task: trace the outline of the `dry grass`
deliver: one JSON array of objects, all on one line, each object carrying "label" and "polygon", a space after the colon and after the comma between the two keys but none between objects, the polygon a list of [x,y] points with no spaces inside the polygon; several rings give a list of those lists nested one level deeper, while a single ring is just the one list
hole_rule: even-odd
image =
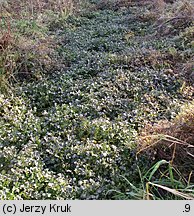
[{"label": "dry grass", "polygon": [[131,5],[131,0],[100,0],[97,5],[96,8],[97,10],[108,9],[117,10],[123,7],[127,7],[127,6]]},{"label": "dry grass", "polygon": [[169,161],[174,165],[178,167],[183,171],[186,176],[194,169],[194,101],[191,103],[183,106],[180,112],[172,122],[166,121],[161,121],[154,125],[147,125],[145,129],[141,133],[139,140],[139,153],[146,153],[153,157],[153,160],[157,159],[165,159]]},{"label": "dry grass", "polygon": [[[163,159],[169,161],[173,167],[177,167],[182,172],[184,176],[194,181],[194,176],[192,173],[194,169],[194,101],[183,106],[180,112],[174,120],[170,121],[164,120],[154,124],[148,124],[140,133],[138,141],[139,144],[138,149],[138,154],[146,154],[154,161],[159,161]],[[162,0],[157,2],[149,1],[148,10],[144,13],[139,15],[139,19],[146,22],[150,20],[154,21],[155,33],[148,38],[148,40],[156,37],[159,39],[166,37],[170,39],[175,40],[182,46],[184,46],[184,50],[190,50],[193,46],[194,30],[193,26],[194,16],[194,6],[193,1],[186,0],[182,1],[177,0],[172,2]],[[194,74],[193,70],[194,66],[192,54],[187,56],[187,53],[183,51],[179,52],[179,48],[170,47],[166,52],[155,52],[153,51],[147,55],[147,59],[150,64],[157,67],[157,65],[169,65],[169,67],[165,68],[164,73],[169,76],[179,77],[183,82],[180,92],[185,98],[193,100],[194,90]]]},{"label": "dry grass", "polygon": [[156,11],[160,11],[160,10],[165,8],[166,3],[162,0],[100,0],[97,5],[97,9],[112,9],[116,10],[121,9],[124,7],[135,6],[142,6],[151,5],[152,8]]},{"label": "dry grass", "polygon": [[174,189],[158,184],[150,182],[148,182],[146,186],[147,188],[147,197],[148,201],[150,199],[149,197],[150,195],[149,190],[150,186],[152,187],[154,186],[158,188],[158,189],[162,189],[162,190],[172,194],[183,199],[189,200],[193,200],[194,198],[194,196],[191,194],[184,193],[178,190]]},{"label": "dry grass", "polygon": [[53,11],[59,13],[63,13],[67,10],[72,11],[73,7],[73,1],[71,0],[25,0],[17,0],[13,1],[9,0],[5,0],[1,6],[1,11],[4,15],[6,12],[6,15],[16,18],[33,17],[35,17],[48,10]]},{"label": "dry grass", "polygon": [[6,0],[0,3],[0,89],[4,92],[6,88],[10,90],[10,82],[16,82],[28,78],[42,79],[43,74],[49,73],[61,67],[59,59],[56,59],[56,52],[57,40],[49,34],[49,25],[56,20],[63,18],[72,13],[77,3],[76,1],[68,0],[28,0]]},{"label": "dry grass", "polygon": [[156,23],[157,29],[157,36],[164,36],[171,35],[175,35],[182,31],[193,23],[194,19],[194,5],[192,1],[187,0],[181,1],[180,0],[174,2],[171,7],[167,7],[169,8],[165,10],[164,11]]}]

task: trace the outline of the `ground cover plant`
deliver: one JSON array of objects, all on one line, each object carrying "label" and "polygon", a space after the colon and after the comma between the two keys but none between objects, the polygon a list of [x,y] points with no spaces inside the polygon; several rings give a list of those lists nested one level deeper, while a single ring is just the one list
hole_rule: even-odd
[{"label": "ground cover plant", "polygon": [[153,1],[117,0],[53,1],[34,1],[30,4],[23,0],[17,4],[12,1],[4,1],[1,5],[0,74],[0,199],[194,199],[194,184],[193,170],[194,166],[193,139],[194,126],[193,109],[194,92],[193,51],[193,1]]}]

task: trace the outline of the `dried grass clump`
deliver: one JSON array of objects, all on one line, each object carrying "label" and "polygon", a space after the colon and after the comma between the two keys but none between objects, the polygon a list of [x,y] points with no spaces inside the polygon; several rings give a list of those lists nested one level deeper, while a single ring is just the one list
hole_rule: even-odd
[{"label": "dried grass clump", "polygon": [[[194,57],[192,57],[184,63],[178,63],[175,68],[175,70],[176,74],[180,76],[187,84],[187,86],[194,87]],[[192,92],[190,91],[191,94],[194,94],[193,90]]]},{"label": "dried grass clump", "polygon": [[167,4],[163,1],[165,0],[151,0],[147,1],[137,1],[138,6],[140,6],[143,10],[141,12],[137,14],[137,19],[138,19],[143,22],[155,22],[159,19],[161,15],[165,10],[167,6]]},{"label": "dried grass clump", "polygon": [[178,34],[186,28],[192,25],[194,20],[194,6],[193,2],[188,0],[183,0],[185,1],[177,1],[172,4],[172,6],[165,10],[164,11],[164,12],[157,21],[156,23],[157,29],[157,35],[160,36],[166,36],[171,35],[173,36]]},{"label": "dried grass clump", "polygon": [[11,45],[13,41],[11,40],[13,39],[11,33],[11,29],[9,20],[5,20],[7,27],[7,28],[3,30],[4,29],[0,29],[0,52],[4,51],[5,50]]},{"label": "dried grass clump", "polygon": [[5,29],[0,29],[0,89],[4,91],[6,91],[11,88],[8,81],[13,75],[11,72],[11,71],[13,67],[13,57],[11,54],[10,49],[11,51],[14,43],[14,39],[11,30],[10,24],[6,19],[5,23],[6,21],[7,28]]},{"label": "dried grass clump", "polygon": [[153,125],[147,125],[145,129],[141,132],[141,136],[139,138],[139,153],[147,153],[154,160],[158,160],[163,159],[171,161],[171,163],[179,168],[186,174],[194,170],[194,101],[191,103],[183,106],[180,112],[172,122],[166,121],[162,121],[157,124]]},{"label": "dried grass clump", "polygon": [[146,5],[152,6],[150,7],[156,11],[160,11],[164,9],[166,5],[166,2],[163,0],[100,0],[97,4],[97,9],[110,9],[117,10],[125,7],[134,6],[148,6]]},{"label": "dried grass clump", "polygon": [[59,13],[63,13],[68,10],[68,11],[72,11],[73,7],[73,0],[26,0],[13,0],[15,1],[9,0],[5,0],[0,6],[1,12],[1,16],[7,14],[5,15],[11,16],[15,18],[33,17],[35,17],[39,15],[39,14],[49,10],[55,12]]},{"label": "dried grass clump", "polygon": [[184,0],[180,1],[180,0],[179,1],[175,1],[173,5],[171,10],[171,14],[175,16],[190,17],[192,17],[194,14],[194,5],[193,1],[188,0]]},{"label": "dried grass clump", "polygon": [[16,81],[26,78],[30,78],[41,79],[42,75],[57,69],[61,67],[59,59],[57,59],[56,49],[57,43],[48,32],[51,24],[53,20],[65,17],[73,11],[74,3],[77,4],[77,2],[72,0],[31,0],[6,0],[0,2],[0,90],[2,90],[2,86],[8,86],[12,81]]},{"label": "dried grass clump", "polygon": [[0,88],[6,84],[29,78],[41,79],[43,74],[52,72],[53,70],[57,69],[58,64],[57,63],[56,55],[55,50],[57,45],[56,44],[51,36],[45,34],[44,37],[38,35],[30,36],[17,33],[17,30],[11,28],[9,22],[6,22],[7,28],[6,28],[0,32],[0,72],[1,70],[0,78]]},{"label": "dried grass clump", "polygon": [[185,31],[180,32],[179,37],[178,35],[178,40],[176,41],[182,41],[184,42],[184,46],[188,46],[187,47],[192,49],[194,46],[194,25],[191,26],[187,28],[183,30]]},{"label": "dried grass clump", "polygon": [[17,68],[17,77],[21,80],[25,78],[30,78],[41,79],[41,76],[46,73],[50,73],[60,67],[60,62],[56,57],[56,55],[55,50],[57,45],[55,43],[53,38],[52,37],[48,37],[37,40],[39,41],[28,40],[25,38],[20,37],[17,41],[17,43],[14,47],[16,52],[19,54],[16,62]]},{"label": "dried grass clump", "polygon": [[117,10],[121,8],[130,6],[131,4],[131,0],[100,0],[97,4],[96,8],[99,10],[103,10],[107,9],[110,10]]}]

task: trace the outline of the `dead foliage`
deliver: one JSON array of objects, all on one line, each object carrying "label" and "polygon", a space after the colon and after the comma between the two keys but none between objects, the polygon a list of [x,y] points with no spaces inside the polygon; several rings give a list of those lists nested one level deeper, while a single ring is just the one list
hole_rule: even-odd
[{"label": "dead foliage", "polygon": [[55,70],[61,67],[59,59],[57,59],[56,55],[56,51],[57,44],[56,40],[52,36],[47,34],[46,32],[42,33],[28,28],[24,28],[24,32],[20,32],[16,26],[16,23],[25,22],[30,23],[34,22],[39,29],[44,29],[50,22],[43,16],[48,10],[58,13],[56,14],[66,13],[65,9],[66,10],[70,10],[74,3],[70,0],[61,0],[57,1],[51,0],[36,0],[32,1],[24,0],[21,1],[17,0],[15,1],[7,0],[0,3],[0,22],[1,26],[0,33],[0,72],[1,70],[0,85],[2,86],[4,82],[8,83],[13,81],[17,81],[29,78],[41,79],[42,75],[50,73]]},{"label": "dead foliage", "polygon": [[9,19],[5,19],[7,20],[5,21],[7,26],[6,30],[3,31],[2,29],[0,32],[0,52],[2,52],[2,51],[7,49],[9,46],[10,45],[12,44],[12,41],[11,28]]},{"label": "dead foliage", "polygon": [[96,7],[97,10],[103,10],[107,9],[112,10],[117,10],[123,7],[129,7],[127,6],[131,5],[131,0],[102,0],[100,1],[99,1]]},{"label": "dead foliage", "polygon": [[71,0],[56,0],[58,1],[52,0],[14,0],[16,1],[9,0],[5,0],[1,5],[1,16],[12,16],[10,17],[14,18],[33,17],[37,17],[39,14],[49,10],[52,11],[60,13],[62,13],[66,10],[72,10],[73,6],[73,1]]},{"label": "dead foliage", "polygon": [[[100,0],[97,4],[97,9],[111,9],[116,10],[120,9],[124,7],[135,6],[145,6],[149,5],[150,7],[151,8],[155,10],[156,11],[154,12],[163,10],[165,8],[166,4],[172,4],[176,1],[174,0]],[[158,15],[160,15],[159,13]]]},{"label": "dead foliage", "polygon": [[156,22],[156,36],[169,36],[169,35],[173,36],[178,34],[186,28],[192,25],[194,20],[194,6],[192,2],[190,1],[185,0],[183,1],[176,1],[169,9],[164,11],[164,12]]},{"label": "dead foliage", "polygon": [[162,121],[157,123],[153,125],[149,124],[143,130],[139,138],[139,143],[138,152],[139,154],[144,153],[148,154],[154,160],[167,159],[165,160],[171,161],[172,164],[180,169],[186,175],[187,175],[194,170],[194,101],[189,104],[183,106],[180,112],[173,121]]},{"label": "dead foliage", "polygon": [[[187,84],[189,86],[190,86],[194,87],[194,59],[192,56],[188,61],[180,63],[176,63],[176,65],[174,67],[174,73],[178,75],[177,76],[181,77]],[[191,96],[194,93],[190,91]]]}]

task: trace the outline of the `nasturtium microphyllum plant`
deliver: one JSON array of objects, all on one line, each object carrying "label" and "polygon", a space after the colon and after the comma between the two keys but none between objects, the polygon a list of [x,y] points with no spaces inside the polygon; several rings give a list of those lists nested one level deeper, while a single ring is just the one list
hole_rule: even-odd
[{"label": "nasturtium microphyllum plant", "polygon": [[55,48],[56,55],[63,67],[48,76],[44,76],[39,80],[35,79],[25,80],[21,83],[16,83],[12,95],[0,94],[0,199],[113,199],[112,194],[106,192],[112,189],[126,193],[129,186],[126,179],[136,185],[141,184],[138,167],[144,170],[148,169],[153,161],[150,157],[143,156],[136,160],[137,137],[141,129],[149,123],[153,124],[161,119],[172,120],[178,112],[181,104],[188,99],[193,99],[193,89],[187,90],[187,80],[182,81],[186,78],[176,73],[176,62],[185,62],[192,57],[191,46],[189,39],[193,28],[187,28],[182,34],[154,37],[155,24],[153,15],[151,20],[147,18],[150,8],[136,6],[119,8],[117,4],[111,9],[111,4],[103,8],[98,5],[98,1],[89,1],[92,5],[97,7],[97,10],[83,9],[77,14],[66,17],[59,16],[55,21],[49,23],[48,30],[58,44]]}]

